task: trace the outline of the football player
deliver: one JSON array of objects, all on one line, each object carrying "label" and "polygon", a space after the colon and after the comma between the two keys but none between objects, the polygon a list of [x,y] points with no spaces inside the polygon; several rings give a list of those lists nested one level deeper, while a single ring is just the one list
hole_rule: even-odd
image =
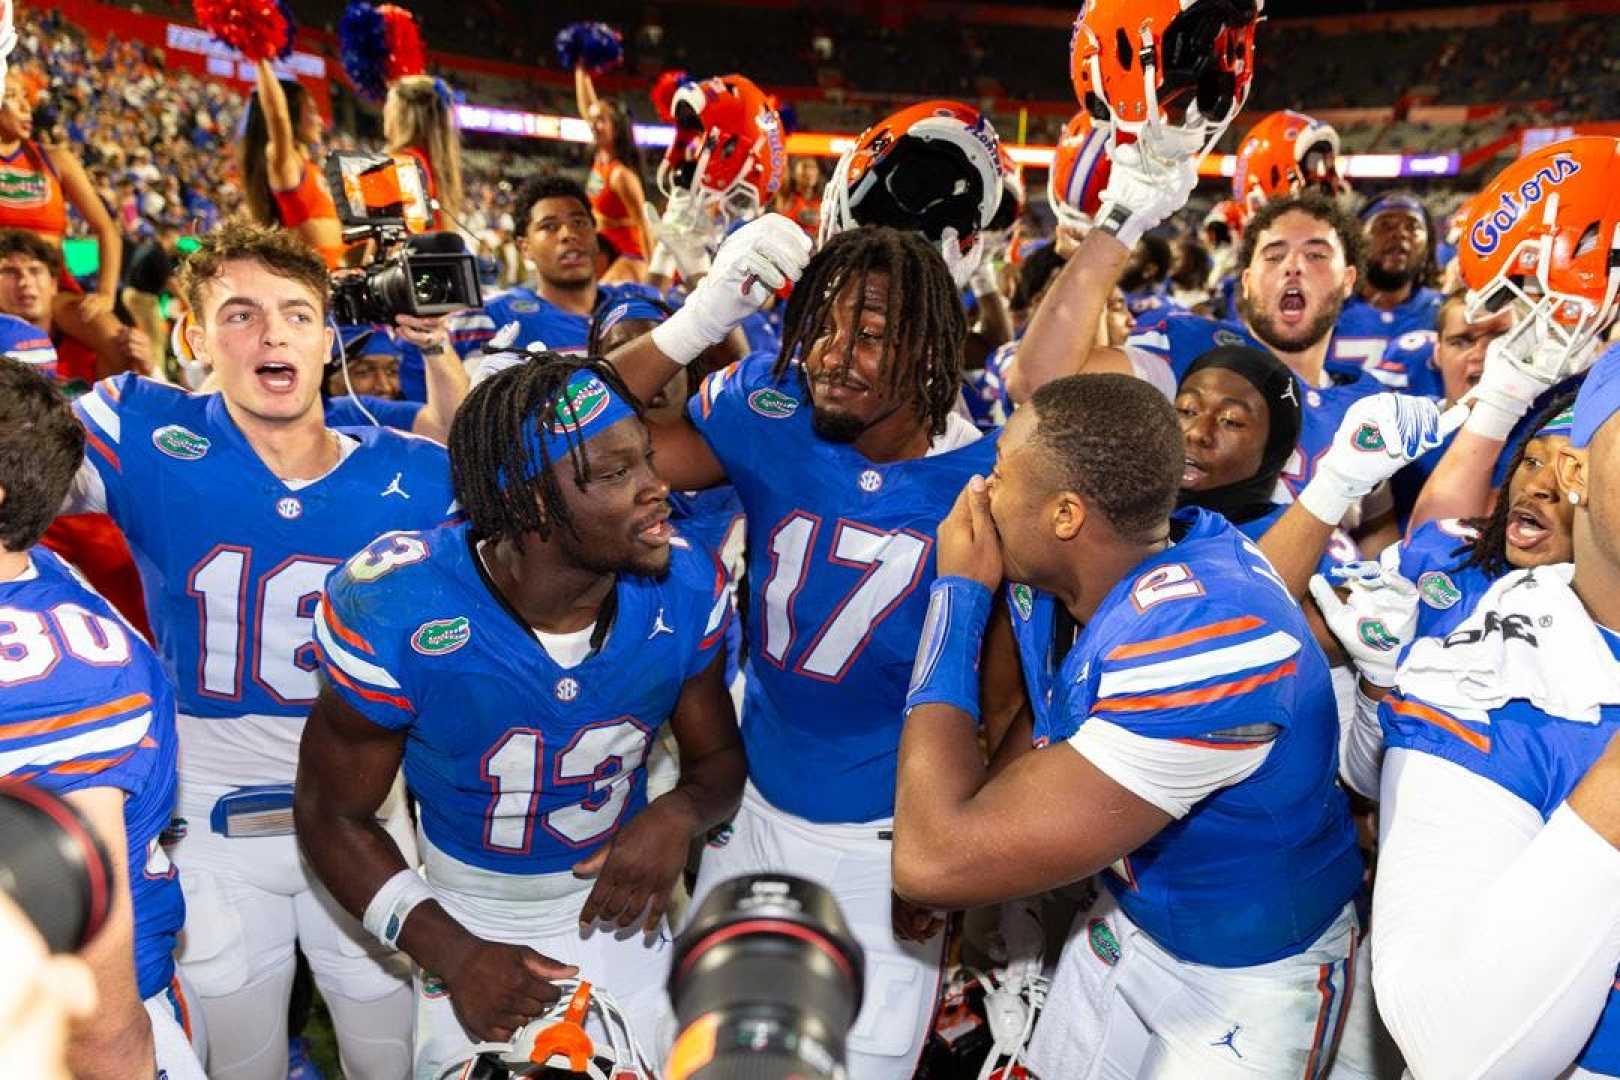
[{"label": "football player", "polygon": [[524,255],[537,268],[533,286],[518,285],[487,297],[484,307],[450,316],[449,325],[453,347],[468,365],[474,380],[516,360],[512,358],[484,358],[482,365],[474,364],[481,349],[509,324],[517,323],[512,342],[519,350],[532,346],[573,355],[585,353],[593,313],[602,305],[647,292],[640,284],[600,284],[597,271],[599,243],[589,196],[577,182],[558,175],[537,175],[524,182],[514,197],[515,229]]},{"label": "football player", "polygon": [[42,373],[11,357],[0,356],[0,623],[6,627],[0,658],[0,777],[29,783],[62,796],[83,815],[112,858],[108,922],[82,952],[95,978],[99,1004],[92,1017],[74,1027],[69,1045],[69,1068],[79,1078],[204,1078],[187,1030],[194,1008],[175,976],[174,947],[185,915],[180,886],[158,838],[173,811],[176,777],[174,697],[152,648],[64,561],[37,543],[64,498],[83,458],[85,435],[65,401]]},{"label": "football player", "polygon": [[[733,812],[747,769],[724,679],[723,639],[731,613],[728,582],[712,556],[676,536],[646,427],[611,367],[543,354],[482,383],[458,413],[449,447],[457,497],[470,521],[431,531],[386,533],[331,576],[317,618],[318,651],[327,680],[303,738],[296,805],[301,843],[332,893],[390,948],[401,947],[419,964],[415,1077],[436,1080],[468,1062],[477,1042],[506,1040],[558,1000],[554,980],[578,974],[617,998],[641,1040],[663,1050],[675,1034],[663,988],[669,939],[662,931],[662,912],[686,862],[690,841]],[[401,764],[422,813],[423,880],[376,818]],[[673,790],[647,803],[643,765],[654,733],[668,719],[680,747],[680,778]]]},{"label": "football player", "polygon": [[[297,941],[333,1016],[345,1070],[352,1077],[398,1078],[408,1068],[411,997],[402,959],[371,938],[319,888],[300,860],[293,834],[292,791],[300,732],[317,690],[311,619],[319,589],[330,570],[388,529],[436,526],[451,513],[450,473],[442,446],[381,427],[336,432],[324,425],[319,386],[334,334],[327,325],[328,275],[320,257],[287,232],[235,223],[216,230],[188,260],[183,281],[193,318],[188,342],[212,367],[220,391],[197,396],[129,374],[103,381],[74,403],[90,448],[70,496],[71,508],[104,510],[127,536],[141,573],[159,652],[176,689],[181,752],[176,856],[189,914],[179,961],[196,990],[210,1031],[210,1072],[238,1080],[279,1080],[286,1068],[286,1016]],[[408,839],[408,821],[401,796],[383,814]]]},{"label": "football player", "polygon": [[679,423],[651,425],[660,473],[678,490],[731,482],[746,514],[749,569],[747,686],[741,720],[751,779],[727,843],[705,850],[694,901],[719,881],[745,872],[794,870],[831,888],[866,951],[866,1005],[851,1034],[852,1075],[910,1078],[934,1005],[940,953],[937,922],[929,913],[891,905],[889,855],[894,769],[905,677],[924,613],[923,588],[933,575],[933,532],[966,477],[987,468],[995,444],[955,413],[966,319],[944,261],[923,234],[869,226],[835,236],[812,259],[804,232],[780,215],[767,215],[733,234],[681,311],[611,358],[633,392],[646,400],[774,290],[795,277],[780,355],[757,354],[706,379]]},{"label": "football player", "polygon": [[1357,286],[1356,294],[1346,302],[1336,325],[1328,365],[1331,370],[1364,370],[1383,386],[1406,390],[1430,365],[1442,294],[1428,283],[1436,278],[1432,221],[1426,206],[1414,195],[1398,192],[1376,197],[1359,214],[1367,243],[1366,269]]},{"label": "football player", "polygon": [[[1365,1046],[1372,1011],[1357,966],[1358,925],[1353,903],[1363,873],[1347,803],[1335,780],[1337,726],[1327,665],[1299,609],[1266,559],[1233,525],[1207,510],[1172,511],[1183,472],[1183,438],[1170,403],[1138,379],[1104,374],[1053,381],[1010,418],[988,480],[974,476],[939,529],[939,566],[907,700],[894,827],[895,889],[917,903],[953,909],[1031,895],[1107,870],[1104,891],[1065,945],[1027,1061],[1036,1076],[1323,1076],[1333,1064],[1340,1040]],[[1006,744],[988,780],[977,738],[979,643],[994,592],[1005,576],[1051,594],[1082,632],[1062,659],[1032,743]],[[1371,1075],[1341,1058],[1343,1075]],[[1030,807],[1052,805],[1063,813],[1031,814]]]},{"label": "football player", "polygon": [[[1556,470],[1573,508],[1573,562],[1515,571],[1495,582],[1468,617],[1444,638],[1422,638],[1410,647],[1379,710],[1388,749],[1383,766],[1380,856],[1373,900],[1373,968],[1379,1010],[1415,1075],[1524,1076],[1620,1076],[1620,798],[1620,576],[1620,420],[1620,363],[1611,355],[1591,371],[1574,405],[1569,445],[1557,452]],[[1534,949],[1503,948],[1526,926],[1526,912],[1533,912]],[[1615,166],[1585,158],[1599,188],[1615,183]],[[1598,243],[1600,265],[1613,257],[1612,232]]]}]

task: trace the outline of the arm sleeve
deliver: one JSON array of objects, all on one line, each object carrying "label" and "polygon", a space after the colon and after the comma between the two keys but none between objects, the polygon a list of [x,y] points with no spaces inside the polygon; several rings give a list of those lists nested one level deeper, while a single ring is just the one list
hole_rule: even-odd
[{"label": "arm sleeve", "polygon": [[683,680],[688,680],[704,672],[712,662],[717,651],[724,649],[729,623],[734,616],[729,579],[721,563],[711,555],[706,561],[712,569],[713,583],[708,603],[703,614],[702,633],[683,674]]},{"label": "arm sleeve", "polygon": [[87,686],[69,709],[49,708],[24,711],[23,723],[7,724],[7,730],[21,733],[0,737],[0,775],[22,779],[58,794],[95,787],[117,787],[131,793],[140,790],[160,760],[160,748],[151,735],[154,725],[154,710],[173,708],[166,694],[145,692],[122,680],[93,691]]},{"label": "arm sleeve", "polygon": [[333,690],[357,711],[382,728],[402,730],[415,722],[415,706],[403,682],[403,633],[378,611],[383,594],[369,583],[356,581],[344,566],[329,577],[314,619],[316,650],[322,674]]},{"label": "arm sleeve", "polygon": [[123,441],[125,433],[125,396],[136,391],[136,375],[126,374],[99,381],[91,391],[74,402],[73,409],[86,431],[85,458],[70,490],[64,511],[76,513],[89,512],[109,513],[117,517],[122,492],[126,457]]},{"label": "arm sleeve", "polygon": [[1067,742],[1115,782],[1176,819],[1184,817],[1198,802],[1219,790],[1240,782],[1259,768],[1269,755],[1273,741],[1221,744],[1146,737],[1110,722],[1093,716]]},{"label": "arm sleeve", "polygon": [[1354,711],[1344,743],[1341,777],[1349,788],[1365,798],[1376,800],[1379,795],[1380,775],[1384,752],[1384,742],[1379,720],[1379,704],[1365,693],[1357,675],[1356,682]]},{"label": "arm sleeve", "polygon": [[1561,1075],[1592,1035],[1620,965],[1620,854],[1564,804],[1544,823],[1536,809],[1489,779],[1432,754],[1392,746],[1383,771],[1381,845],[1372,916],[1373,978],[1379,1010],[1415,1075],[1500,1078]]}]

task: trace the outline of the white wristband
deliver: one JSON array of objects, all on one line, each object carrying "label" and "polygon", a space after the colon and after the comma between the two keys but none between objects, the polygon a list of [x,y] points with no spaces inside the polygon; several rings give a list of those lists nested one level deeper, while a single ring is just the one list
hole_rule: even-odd
[{"label": "white wristband", "polygon": [[689,364],[705,350],[724,338],[726,330],[715,336],[711,328],[704,326],[689,297],[687,304],[651,331],[652,341],[668,359],[683,367]]},{"label": "white wristband", "polygon": [[435,892],[415,870],[402,869],[381,886],[368,904],[362,918],[362,926],[393,950],[397,949],[399,936],[411,911],[422,902],[436,899]]},{"label": "white wristband", "polygon": [[1095,228],[1113,236],[1129,250],[1133,250],[1146,232],[1160,223],[1156,220],[1149,220],[1146,216],[1135,214],[1121,204],[1111,203],[1099,207]]},{"label": "white wristband", "polygon": [[1468,415],[1463,424],[1464,429],[1482,437],[1497,442],[1505,442],[1526,410],[1522,409],[1515,411],[1488,400],[1476,397],[1473,401]]},{"label": "white wristband", "polygon": [[1342,486],[1335,478],[1319,469],[1295,500],[1320,521],[1335,527],[1339,525],[1357,499],[1346,494]]}]

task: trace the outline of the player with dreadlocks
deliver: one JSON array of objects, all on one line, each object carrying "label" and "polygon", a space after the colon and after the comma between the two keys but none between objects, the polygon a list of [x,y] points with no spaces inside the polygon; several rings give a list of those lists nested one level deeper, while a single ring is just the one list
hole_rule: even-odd
[{"label": "player with dreadlocks", "polygon": [[[662,988],[669,937],[655,934],[693,838],[724,819],[735,806],[747,769],[723,677],[723,639],[731,611],[726,580],[712,558],[673,534],[666,485],[653,469],[651,442],[635,400],[605,363],[542,353],[491,377],[469,396],[450,431],[454,491],[469,520],[430,531],[387,533],[332,574],[316,616],[318,653],[325,681],[302,748],[295,807],[305,852],[336,898],[381,939],[406,951],[419,964],[415,1076],[441,1076],[476,1056],[475,1042],[508,1040],[559,998],[552,981],[577,974],[614,995],[643,1044],[660,1056],[674,1031]],[[407,784],[421,807],[425,879],[415,873],[373,818],[402,762]],[[647,802],[644,763],[653,734],[668,719],[679,745],[680,779],[673,791]],[[635,923],[650,933],[618,933]]]},{"label": "player with dreadlocks", "polygon": [[967,322],[944,260],[921,234],[865,226],[834,237],[812,258],[804,232],[783,216],[767,215],[732,234],[680,312],[611,356],[630,390],[644,400],[787,281],[794,280],[779,354],[757,354],[706,379],[679,422],[651,424],[659,473],[679,490],[733,483],[747,517],[748,574],[746,687],[741,720],[751,779],[728,841],[705,851],[693,900],[718,882],[742,873],[791,871],[816,878],[836,895],[866,953],[866,1003],[849,1040],[849,1073],[865,1078],[911,1077],[934,1005],[941,942],[934,913],[891,902],[890,837],[898,744],[909,673],[934,577],[934,532],[970,476],[990,469],[996,441],[953,412]]}]

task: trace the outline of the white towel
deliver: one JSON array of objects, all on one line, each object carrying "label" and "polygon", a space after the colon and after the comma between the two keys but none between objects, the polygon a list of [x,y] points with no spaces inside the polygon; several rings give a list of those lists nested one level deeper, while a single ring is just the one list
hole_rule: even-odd
[{"label": "white towel", "polygon": [[1574,565],[1560,564],[1512,572],[1492,585],[1471,616],[1446,637],[1424,638],[1413,644],[1399,670],[1396,688],[1461,717],[1483,723],[1486,712],[1514,700],[1525,700],[1552,717],[1597,724],[1601,706],[1620,704],[1620,667],[1582,603],[1570,587]]}]

